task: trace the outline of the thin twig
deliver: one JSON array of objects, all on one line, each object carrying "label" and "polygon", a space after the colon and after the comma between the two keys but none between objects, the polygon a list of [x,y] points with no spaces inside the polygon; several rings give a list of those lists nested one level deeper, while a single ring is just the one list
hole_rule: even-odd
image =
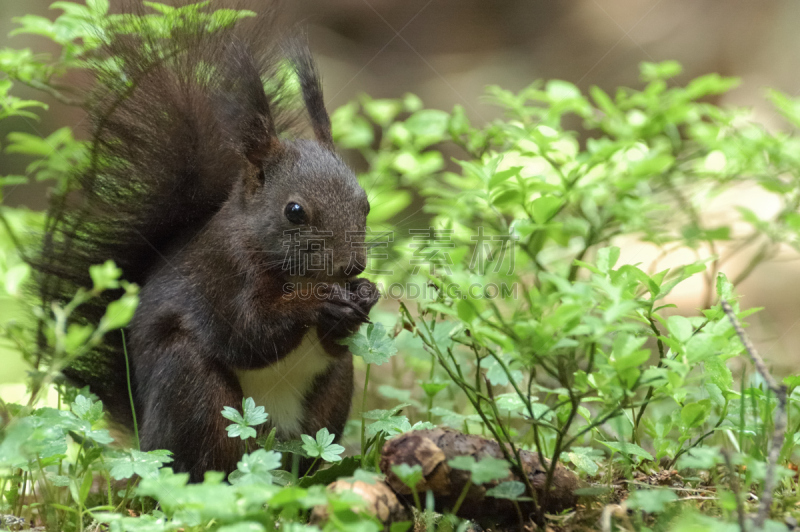
[{"label": "thin twig", "polygon": [[[634,420],[632,431],[635,442],[638,443],[637,430],[646,409],[655,390],[655,386],[650,386],[647,392],[643,402]],[[666,356],[663,342],[661,339],[661,334],[651,315],[647,317],[651,329],[656,336],[659,355],[659,359],[657,367],[661,367]]]},{"label": "thin twig", "polygon": [[774,422],[773,435],[770,445],[762,495],[757,515],[754,522],[755,529],[762,529],[770,509],[776,482],[775,473],[777,462],[784,439],[787,421],[786,415],[787,389],[785,385],[779,385],[769,371],[765,363],[746,334],[728,302],[723,299],[721,305],[732,324],[756,368],[778,401],[778,410]]},{"label": "thin twig", "polygon": [[736,504],[737,515],[740,532],[746,532],[745,516],[744,507],[740,494],[738,479],[737,475],[733,467],[729,453],[724,448],[721,452],[725,461],[729,473],[730,486],[734,496]]}]

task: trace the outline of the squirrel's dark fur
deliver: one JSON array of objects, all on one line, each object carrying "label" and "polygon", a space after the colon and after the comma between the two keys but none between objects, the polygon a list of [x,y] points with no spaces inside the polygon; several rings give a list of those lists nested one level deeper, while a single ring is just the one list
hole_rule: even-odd
[{"label": "squirrel's dark fur", "polygon": [[[77,170],[72,190],[56,196],[50,209],[42,252],[36,260],[37,283],[46,313],[52,302],[68,302],[79,287],[92,288],[88,267],[113,259],[127,280],[139,284],[141,302],[125,335],[142,450],[164,448],[174,452],[174,469],[189,472],[195,482],[209,469],[232,471],[243,450],[242,441],[227,436],[221,410],[226,406],[241,407],[244,387],[262,386],[255,391],[268,403],[269,423],[285,438],[314,433],[323,426],[339,436],[348,416],[353,383],[351,354],[338,342],[364,323],[378,296],[374,283],[353,277],[365,268],[364,230],[369,201],[353,174],[334,152],[328,115],[325,110],[319,78],[308,50],[295,39],[283,40],[275,29],[275,12],[262,9],[258,15],[214,31],[188,18],[164,35],[147,27],[135,9],[124,30],[110,32],[95,62],[96,82],[90,98],[91,135],[88,165]],[[103,401],[115,421],[132,425],[121,333],[113,331],[103,346],[73,362],[64,372],[76,385],[88,385]],[[119,292],[112,291],[77,309],[71,319],[95,323]],[[306,109],[316,140],[292,140],[288,133],[298,117],[297,102]],[[314,282],[314,297],[305,297],[285,284],[297,280]],[[296,72],[301,94],[293,97],[285,64]],[[322,261],[322,270],[308,267]]]}]

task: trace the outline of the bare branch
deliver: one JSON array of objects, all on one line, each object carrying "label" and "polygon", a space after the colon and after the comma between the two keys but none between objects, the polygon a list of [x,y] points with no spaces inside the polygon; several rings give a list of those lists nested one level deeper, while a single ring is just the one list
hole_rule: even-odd
[{"label": "bare branch", "polygon": [[728,302],[723,299],[721,305],[732,324],[757,370],[778,400],[778,410],[774,422],[773,435],[770,445],[762,495],[757,515],[754,522],[755,529],[762,529],[770,509],[776,484],[775,473],[777,462],[784,439],[787,421],[786,413],[787,389],[785,385],[779,385],[769,371],[765,363],[746,334]]},{"label": "bare branch", "polygon": [[740,530],[740,532],[747,532],[745,520],[745,515],[743,503],[741,499],[738,478],[732,464],[730,456],[726,449],[721,451],[727,467],[730,480],[730,486],[735,498],[738,522]]}]

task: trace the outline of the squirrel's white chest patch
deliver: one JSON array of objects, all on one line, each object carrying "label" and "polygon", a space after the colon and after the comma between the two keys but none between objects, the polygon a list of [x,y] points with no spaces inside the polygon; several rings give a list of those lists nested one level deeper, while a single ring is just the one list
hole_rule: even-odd
[{"label": "squirrel's white chest patch", "polygon": [[235,370],[245,398],[252,397],[257,405],[264,407],[269,416],[268,420],[277,430],[277,435],[284,439],[298,438],[301,433],[303,414],[304,400],[316,377],[327,369],[333,359],[326,352],[320,342],[315,329],[311,329],[296,348],[280,361],[265,368],[253,370]]}]

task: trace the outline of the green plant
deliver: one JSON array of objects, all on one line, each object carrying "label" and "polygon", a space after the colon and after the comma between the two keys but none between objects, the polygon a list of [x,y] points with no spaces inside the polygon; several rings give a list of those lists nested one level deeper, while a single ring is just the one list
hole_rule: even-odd
[{"label": "green plant", "polygon": [[[588,98],[566,81],[539,82],[517,94],[490,87],[489,101],[504,108],[507,118],[473,128],[460,107],[449,113],[420,109],[415,100],[373,100],[366,97],[337,111],[333,118],[344,144],[359,149],[371,166],[364,180],[383,192],[400,188],[422,195],[429,227],[393,233],[395,256],[383,257],[377,268],[388,292],[433,284],[434,290],[415,299],[401,298],[402,325],[431,357],[429,382],[439,373],[459,388],[470,407],[454,418],[450,410],[428,408],[428,419],[448,416],[466,430],[485,430],[505,445],[506,459],[520,471],[519,448],[536,449],[541,459],[550,459],[546,481],[551,483],[558,459],[592,475],[606,468],[611,483],[618,468],[631,479],[635,472],[653,473],[662,462],[670,469],[697,449],[730,447],[742,456],[764,461],[778,403],[754,378],[737,385],[725,361],[740,355],[743,349],[718,301],[735,301],[734,288],[783,245],[798,249],[796,137],[786,133],[771,134],[744,119],[743,111],[721,109],[703,100],[731,89],[737,81],[712,74],[692,81],[685,87],[668,88],[667,80],[681,71],[671,62],[642,66],[643,90],[620,89],[613,98],[594,86]],[[738,218],[719,223],[701,216],[704,203],[745,182],[761,188],[781,206],[773,217],[763,220],[745,206],[736,207]],[[698,261],[678,268],[658,270],[657,265],[619,264],[620,248],[614,245],[622,236],[653,244],[666,253],[683,248],[694,252]],[[668,297],[678,284],[701,274],[706,282],[700,315],[690,317],[671,314]],[[791,99],[774,92],[769,95],[793,126],[798,122]],[[730,282],[722,270],[736,254],[745,254],[746,266]],[[437,147],[446,141],[462,150],[449,167]],[[561,125],[566,114],[581,118],[584,129],[570,132]],[[592,442],[600,442],[611,458],[603,461]],[[780,457],[785,461],[793,451],[787,442]],[[732,304],[741,319],[757,309],[741,311]]]}]

